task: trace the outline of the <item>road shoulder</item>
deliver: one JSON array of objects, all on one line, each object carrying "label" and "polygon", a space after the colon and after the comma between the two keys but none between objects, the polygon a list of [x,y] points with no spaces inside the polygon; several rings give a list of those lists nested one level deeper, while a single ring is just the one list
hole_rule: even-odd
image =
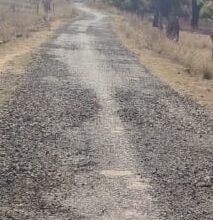
[{"label": "road shoulder", "polygon": [[[180,64],[179,64],[173,60],[164,57],[151,50],[144,48],[139,47],[134,40],[129,37],[122,31],[121,26],[122,22],[125,23],[127,22],[122,16],[114,15],[112,17],[112,26],[114,31],[124,45],[136,55],[142,64],[146,67],[148,71],[157,77],[162,81],[174,89],[179,93],[183,95],[186,95],[192,99],[196,102],[206,107],[211,110],[213,109],[213,80],[205,80],[198,76],[195,76],[191,73],[187,73],[187,68]],[[128,25],[127,23],[122,25]]]},{"label": "road shoulder", "polygon": [[[20,79],[23,75],[25,73],[25,69],[29,64],[32,60],[32,56],[33,52],[41,46],[46,41],[51,38],[57,29],[66,24],[66,20],[56,20],[51,23],[51,28],[46,28],[33,33],[27,37],[14,39],[6,44],[0,46],[0,110],[2,110],[4,105],[7,101],[12,93],[15,89]],[[75,17],[73,20],[77,18]]]}]

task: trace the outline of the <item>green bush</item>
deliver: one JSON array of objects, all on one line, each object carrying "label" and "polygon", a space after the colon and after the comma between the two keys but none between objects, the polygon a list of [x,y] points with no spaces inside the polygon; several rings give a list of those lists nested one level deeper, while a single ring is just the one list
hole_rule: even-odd
[{"label": "green bush", "polygon": [[213,3],[209,3],[209,4],[204,5],[202,9],[201,10],[201,15],[204,19],[205,18],[213,19]]}]

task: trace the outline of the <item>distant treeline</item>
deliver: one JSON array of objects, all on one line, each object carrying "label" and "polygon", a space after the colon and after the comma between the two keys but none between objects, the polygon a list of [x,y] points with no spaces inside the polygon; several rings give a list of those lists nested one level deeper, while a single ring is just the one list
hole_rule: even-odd
[{"label": "distant treeline", "polygon": [[[190,18],[191,27],[197,30],[199,26],[199,21],[200,17],[209,19],[213,19],[213,0],[102,0],[106,3],[112,5],[121,9],[122,10],[130,11],[131,12],[136,13],[141,16],[143,16],[146,14],[153,14],[153,27],[159,27],[162,31],[166,23],[166,33],[169,39],[179,41],[179,36],[180,27],[179,20],[181,18],[185,18],[187,21]],[[207,33],[212,36],[211,30]]]},{"label": "distant treeline", "polygon": [[184,17],[189,17],[191,16],[192,6],[196,4],[198,7],[200,16],[206,18],[213,19],[213,0],[102,0],[106,3],[108,3],[120,8],[120,9],[125,10],[136,12],[141,15],[143,15],[146,13],[155,12],[156,8],[160,8],[160,9],[165,16],[167,16],[171,13],[175,11],[177,11],[174,13],[178,13],[179,16]]}]

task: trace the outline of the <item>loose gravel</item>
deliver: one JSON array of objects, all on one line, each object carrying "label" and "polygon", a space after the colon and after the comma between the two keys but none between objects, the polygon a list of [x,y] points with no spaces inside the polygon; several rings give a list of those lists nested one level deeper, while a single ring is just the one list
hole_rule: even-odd
[{"label": "loose gravel", "polygon": [[85,6],[76,4],[84,13],[84,17],[59,29],[51,39],[40,47],[33,55],[32,61],[28,66],[20,84],[11,97],[1,117],[0,128],[0,219],[32,220],[43,219],[51,220],[86,219],[96,220],[113,219],[155,220],[160,219],[208,220],[213,219],[213,115],[209,112],[186,97],[180,95],[153,76],[140,64],[136,57],[124,47],[112,31],[110,25],[110,19],[105,15],[93,11]]}]

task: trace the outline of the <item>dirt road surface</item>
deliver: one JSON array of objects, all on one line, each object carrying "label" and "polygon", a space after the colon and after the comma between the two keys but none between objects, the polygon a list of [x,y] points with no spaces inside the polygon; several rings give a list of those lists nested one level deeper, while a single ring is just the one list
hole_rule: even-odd
[{"label": "dirt road surface", "polygon": [[87,220],[156,220],[160,219],[179,220],[213,220],[213,115],[186,97],[181,96],[150,74],[131,52],[126,49],[111,30],[109,17],[100,12],[96,12],[84,5],[76,4],[85,13],[80,19],[69,23],[55,32],[52,38],[41,46],[33,55],[33,60],[26,69],[26,73],[21,79],[17,88],[10,99],[1,117],[0,134],[0,220],[7,220],[12,219],[19,220]]}]

